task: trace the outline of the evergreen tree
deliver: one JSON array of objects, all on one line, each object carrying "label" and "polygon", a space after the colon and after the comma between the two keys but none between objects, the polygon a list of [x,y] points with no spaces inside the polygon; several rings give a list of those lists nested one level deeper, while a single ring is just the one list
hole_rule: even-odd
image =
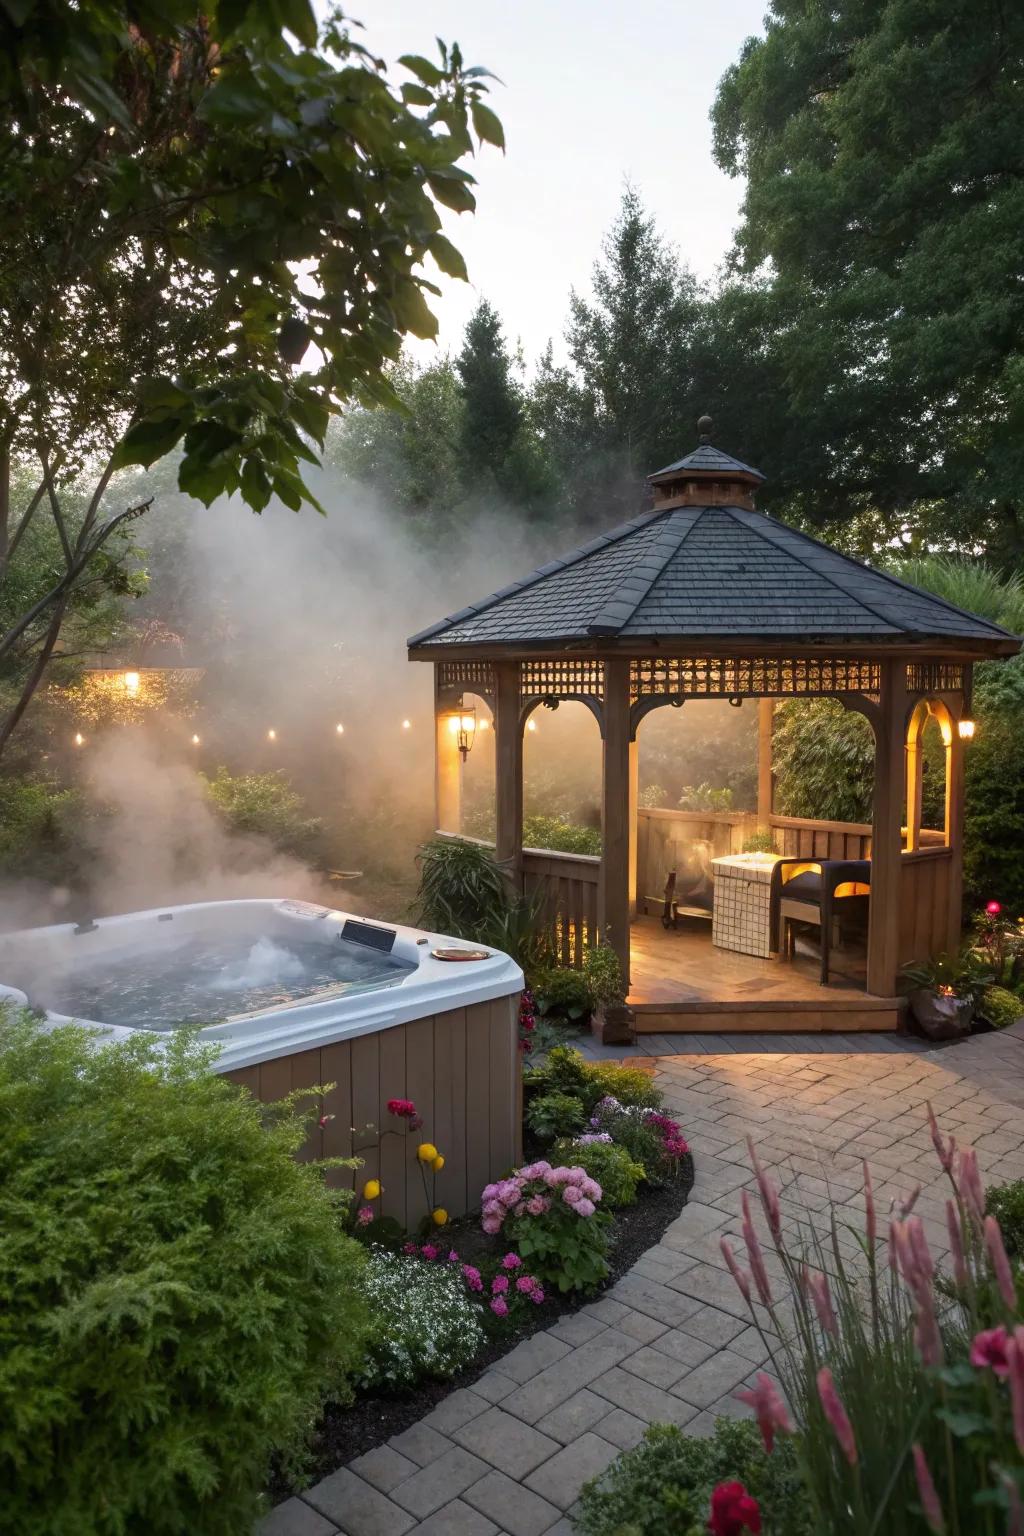
[{"label": "evergreen tree", "polygon": [[460,383],[463,407],[459,438],[460,464],[465,492],[484,491],[491,483],[506,493],[517,489],[510,482],[510,461],[523,425],[523,397],[513,376],[513,364],[504,339],[501,320],[492,305],[483,298],[469,320],[455,366]]}]

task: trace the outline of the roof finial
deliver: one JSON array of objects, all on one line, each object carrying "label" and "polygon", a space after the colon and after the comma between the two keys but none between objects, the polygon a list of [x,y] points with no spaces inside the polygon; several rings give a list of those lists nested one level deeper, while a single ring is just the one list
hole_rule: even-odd
[{"label": "roof finial", "polygon": [[713,429],[713,419],[708,415],[702,415],[699,419],[697,424],[699,436],[699,440],[701,444],[709,443]]}]

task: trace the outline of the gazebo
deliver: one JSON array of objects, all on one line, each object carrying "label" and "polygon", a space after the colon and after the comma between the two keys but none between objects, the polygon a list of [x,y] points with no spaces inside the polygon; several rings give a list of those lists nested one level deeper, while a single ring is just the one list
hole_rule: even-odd
[{"label": "gazebo", "polygon": [[[884,1029],[898,1025],[897,975],[903,965],[958,948],[961,926],[964,751],[973,733],[971,682],[974,661],[1016,654],[1021,641],[999,627],[846,555],[757,510],[754,499],[762,474],[710,444],[711,421],[704,417],[696,450],[650,476],[651,509],[409,639],[409,658],[434,663],[437,829],[458,835],[467,695],[480,697],[494,713],[497,853],[518,889],[540,894],[564,963],[579,964],[587,945],[602,939],[617,949],[639,1030]],[[869,916],[864,977],[822,986],[807,968],[711,945],[707,931],[682,937],[643,915],[643,844],[659,834],[658,817],[686,820],[743,874],[742,843],[754,827],[779,855],[870,860]],[[638,811],[637,729],[650,710],[698,699],[759,700],[758,808],[755,814]],[[832,823],[777,815],[772,801],[771,724],[773,700],[830,697],[867,718],[876,741],[872,824]],[[599,860],[522,848],[523,733],[533,709],[581,700],[599,721],[602,757],[602,850]],[[929,718],[941,729],[945,760],[944,827],[922,829],[922,735]],[[767,877],[752,855],[747,888]]]}]

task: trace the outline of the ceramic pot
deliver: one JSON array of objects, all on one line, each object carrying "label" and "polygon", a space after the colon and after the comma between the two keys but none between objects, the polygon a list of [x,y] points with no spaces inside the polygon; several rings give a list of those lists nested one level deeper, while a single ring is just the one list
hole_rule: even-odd
[{"label": "ceramic pot", "polygon": [[973,999],[939,994],[930,988],[919,988],[910,993],[909,1002],[915,1020],[924,1035],[931,1040],[948,1040],[962,1038],[969,1033],[975,1006]]}]

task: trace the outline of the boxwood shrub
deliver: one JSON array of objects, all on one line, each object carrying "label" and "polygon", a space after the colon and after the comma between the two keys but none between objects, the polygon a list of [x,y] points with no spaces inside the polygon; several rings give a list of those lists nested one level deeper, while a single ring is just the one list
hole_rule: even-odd
[{"label": "boxwood shrub", "polygon": [[293,1107],[262,1107],[243,1090],[210,1072],[211,1053],[188,1038],[137,1037],[98,1048],[95,1033],[72,1026],[45,1033],[31,1016],[0,1012],[0,1473],[6,1529],[23,1536],[236,1535],[250,1527],[273,1450],[294,1451],[312,1422],[324,1393],[344,1397],[363,1356],[365,1306],[358,1283],[365,1252],[339,1228],[339,1202],[315,1166],[294,1161],[305,1127]]}]

